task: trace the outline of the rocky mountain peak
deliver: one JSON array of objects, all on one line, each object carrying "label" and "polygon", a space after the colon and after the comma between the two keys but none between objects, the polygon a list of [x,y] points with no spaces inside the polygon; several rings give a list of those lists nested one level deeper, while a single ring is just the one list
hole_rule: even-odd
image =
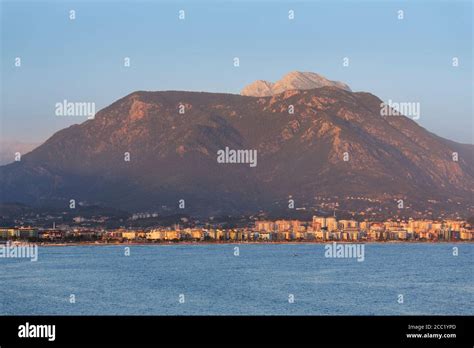
[{"label": "rocky mountain peak", "polygon": [[332,81],[319,74],[311,72],[304,72],[294,71],[285,75],[278,81],[274,83],[262,80],[258,80],[248,85],[241,90],[241,95],[248,96],[263,97],[272,96],[276,94],[279,94],[288,90],[305,90],[319,88],[329,86],[339,88],[347,91],[351,91],[350,87],[346,84],[338,81]]}]

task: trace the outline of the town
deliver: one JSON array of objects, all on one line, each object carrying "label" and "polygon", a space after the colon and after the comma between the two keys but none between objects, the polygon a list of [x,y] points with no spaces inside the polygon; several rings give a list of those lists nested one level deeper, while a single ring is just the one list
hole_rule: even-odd
[{"label": "town", "polygon": [[94,243],[98,244],[121,243],[156,243],[165,242],[169,243],[188,242],[271,242],[324,242],[328,241],[355,242],[387,242],[391,241],[420,242],[438,242],[474,241],[474,233],[473,226],[466,221],[454,220],[446,220],[442,221],[409,219],[405,221],[401,220],[389,220],[377,222],[371,221],[337,220],[335,216],[313,216],[312,221],[288,220],[256,220],[251,226],[234,228],[221,228],[207,225],[203,226],[187,227],[176,224],[170,227],[124,228],[109,229],[98,227],[89,227],[61,225],[54,225],[50,228],[25,226],[0,228],[0,240],[23,241],[46,243]]}]

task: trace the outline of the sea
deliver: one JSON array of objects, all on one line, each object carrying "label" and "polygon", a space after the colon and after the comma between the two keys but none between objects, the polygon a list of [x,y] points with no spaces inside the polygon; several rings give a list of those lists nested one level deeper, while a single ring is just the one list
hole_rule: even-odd
[{"label": "sea", "polygon": [[38,250],[38,260],[33,262],[26,258],[0,258],[0,315],[474,315],[474,243],[365,243],[363,260],[352,257],[328,257],[327,251],[331,244],[270,244],[212,244],[40,246]]}]

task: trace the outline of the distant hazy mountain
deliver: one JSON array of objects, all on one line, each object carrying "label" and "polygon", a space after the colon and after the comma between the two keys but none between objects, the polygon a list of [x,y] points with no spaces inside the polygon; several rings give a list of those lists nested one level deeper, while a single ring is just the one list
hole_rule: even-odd
[{"label": "distant hazy mountain", "polygon": [[15,160],[15,155],[17,152],[21,154],[21,156],[29,152],[35,148],[40,144],[38,143],[30,143],[15,141],[0,141],[0,165],[8,164]]},{"label": "distant hazy mountain", "polygon": [[[460,144],[438,137],[404,116],[380,116],[380,99],[368,93],[354,93],[345,88],[327,86],[315,89],[291,90],[269,97],[254,97],[226,94],[171,91],[159,92],[134,92],[100,111],[93,120],[61,130],[18,162],[0,167],[0,200],[4,202],[20,202],[30,204],[53,204],[67,206],[69,199],[130,210],[178,210],[178,200],[184,199],[186,212],[209,214],[228,212],[253,212],[259,209],[273,209],[275,201],[287,200],[289,195],[298,199],[298,204],[313,201],[316,195],[356,195],[366,197],[387,197],[404,194],[411,203],[429,199],[452,199],[463,203],[458,206],[461,212],[471,205],[474,189],[474,169],[473,146]],[[258,154],[258,165],[253,168],[246,164],[217,163],[217,152],[226,149],[255,149]],[[297,79],[278,85],[307,87],[304,79]],[[453,152],[459,153],[459,161],[452,161]],[[125,161],[126,153],[130,153],[130,162]],[[294,106],[294,113],[289,113],[290,106]],[[343,161],[346,152],[349,161]]]},{"label": "distant hazy mountain", "polygon": [[318,74],[310,72],[296,72],[291,72],[286,75],[280,80],[275,83],[261,80],[258,80],[245,87],[241,92],[242,95],[249,96],[263,97],[278,94],[288,90],[305,90],[323,87],[336,87],[344,90],[351,91],[348,85],[341,82],[329,80]]}]

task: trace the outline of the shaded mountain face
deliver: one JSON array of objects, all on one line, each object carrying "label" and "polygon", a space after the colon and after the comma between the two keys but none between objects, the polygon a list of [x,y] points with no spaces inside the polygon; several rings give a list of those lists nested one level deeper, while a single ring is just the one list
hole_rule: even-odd
[{"label": "shaded mountain face", "polygon": [[301,72],[295,71],[287,74],[281,79],[275,83],[261,80],[256,81],[247,86],[241,91],[241,95],[259,97],[272,96],[290,90],[306,90],[324,87],[336,87],[347,91],[351,91],[348,85],[338,81],[331,81],[320,75],[312,72]]},{"label": "shaded mountain face", "polygon": [[[459,210],[466,211],[472,202],[474,171],[473,146],[458,144],[432,134],[404,116],[380,116],[380,99],[368,93],[355,93],[336,87],[324,87],[310,90],[291,90],[269,97],[252,97],[226,94],[168,91],[164,92],[135,92],[119,100],[97,113],[95,119],[61,130],[18,162],[0,167],[1,201],[40,205],[50,204],[69,207],[69,200],[135,211],[180,211],[197,214],[243,213],[274,209],[276,202],[288,202],[288,196],[294,197],[298,206],[313,204],[315,196],[357,196],[378,199],[401,197],[411,206],[427,200],[451,200],[459,202]],[[247,163],[218,163],[218,152],[227,148],[235,150],[257,150],[258,164],[253,168]],[[184,200],[184,210],[179,209],[180,199]],[[453,152],[458,152],[458,161],[453,161]]]}]

